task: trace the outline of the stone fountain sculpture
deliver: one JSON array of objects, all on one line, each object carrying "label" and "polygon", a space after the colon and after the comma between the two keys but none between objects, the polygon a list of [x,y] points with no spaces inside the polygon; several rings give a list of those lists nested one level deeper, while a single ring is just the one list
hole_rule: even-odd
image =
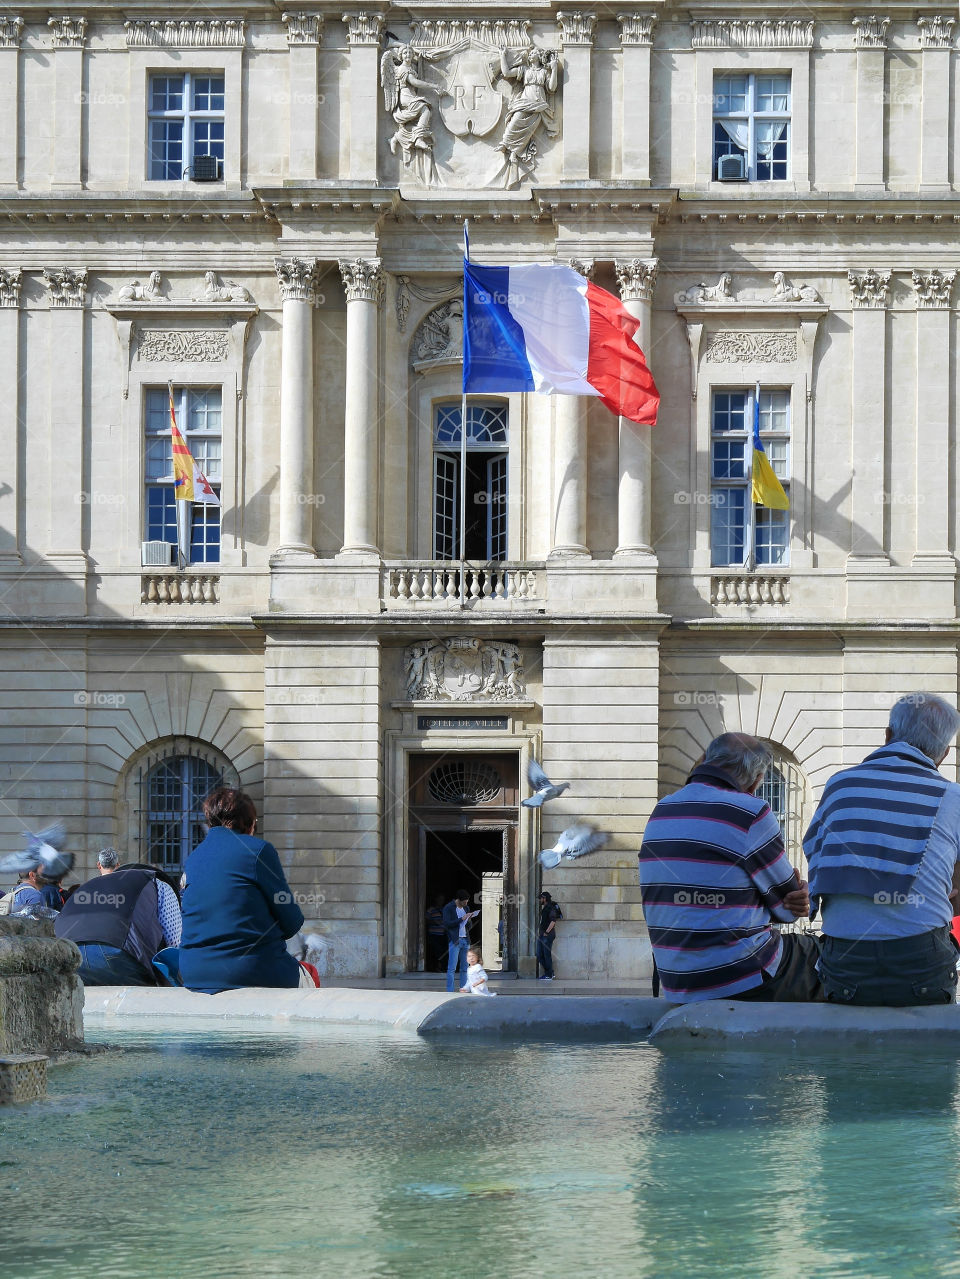
[{"label": "stone fountain sculpture", "polygon": [[17,916],[0,916],[0,1105],[43,1098],[46,1091],[46,1065],[49,1058],[83,1049],[83,988],[77,976],[81,954],[73,942],[55,937],[52,920]]}]

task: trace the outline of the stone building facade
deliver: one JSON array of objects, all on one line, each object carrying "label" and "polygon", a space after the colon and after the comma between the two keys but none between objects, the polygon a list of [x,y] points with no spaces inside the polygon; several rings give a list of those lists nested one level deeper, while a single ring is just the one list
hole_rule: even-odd
[{"label": "stone building facade", "polygon": [[[552,5],[246,6],[123,8],[91,3],[10,7],[0,21],[0,588],[0,826],[8,847],[27,828],[63,816],[89,868],[102,843],[176,867],[198,833],[198,799],[220,778],[250,789],[313,927],[328,934],[335,972],[367,975],[415,970],[427,962],[423,910],[462,881],[484,896],[488,950],[501,921],[503,966],[532,972],[535,895],[542,882],[564,905],[560,974],[638,977],[649,967],[634,861],[647,814],[718,730],[742,727],[773,742],[778,761],[767,787],[793,848],[826,777],[877,743],[893,697],[915,688],[958,696],[955,247],[960,74],[954,18],[941,7],[763,9],[655,4],[572,11]],[[657,427],[638,427],[583,399],[516,395],[472,397],[468,412],[468,565],[457,559],[462,325],[460,258],[465,218],[477,262],[572,261],[631,308],[663,399]],[[221,508],[193,508],[188,566],[178,568],[166,387],[190,447],[221,495]],[[745,468],[754,417],[792,501],[787,519],[751,506]],[[536,853],[577,817],[610,833],[604,851],[540,875]],[[570,790],[541,811],[520,806],[530,757]]]}]

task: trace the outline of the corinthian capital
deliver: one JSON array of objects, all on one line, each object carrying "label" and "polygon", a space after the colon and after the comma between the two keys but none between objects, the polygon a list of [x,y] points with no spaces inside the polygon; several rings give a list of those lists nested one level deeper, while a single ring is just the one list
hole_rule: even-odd
[{"label": "corinthian capital", "polygon": [[339,260],[339,266],[348,303],[359,300],[370,301],[378,305],[382,301],[384,285],[384,277],[379,259],[366,259],[359,258],[351,260]]},{"label": "corinthian capital", "polygon": [[348,41],[350,45],[379,45],[384,23],[384,15],[377,13],[360,12],[351,14],[343,14],[343,20],[347,27]]},{"label": "corinthian capital", "polygon": [[918,309],[945,309],[950,307],[952,290],[957,274],[956,270],[943,272],[936,269],[930,272],[912,271],[911,282],[915,290]]},{"label": "corinthian capital", "polygon": [[617,19],[620,25],[620,41],[623,46],[652,44],[653,29],[657,21],[656,13],[632,12],[617,13]]},{"label": "corinthian capital", "polygon": [[313,302],[316,298],[315,286],[317,265],[316,261],[307,261],[297,258],[286,260],[276,258],[274,263],[283,302],[291,300]]},{"label": "corinthian capital", "polygon": [[659,267],[659,259],[644,260],[636,258],[631,260],[615,261],[615,270],[622,301],[642,300],[650,302]]},{"label": "corinthian capital", "polygon": [[588,45],[592,44],[594,30],[596,23],[596,14],[580,11],[558,11],[557,20],[561,30],[561,38],[564,45]]},{"label": "corinthian capital", "polygon": [[920,29],[922,48],[940,48],[951,49],[953,42],[953,28],[956,24],[956,20],[952,17],[948,18],[942,15],[935,15],[930,17],[921,16],[917,20],[917,24]]},{"label": "corinthian capital", "polygon": [[59,307],[82,308],[85,302],[87,283],[87,269],[73,270],[69,268],[62,268],[50,270],[44,268],[42,274],[42,282],[47,289],[50,307]]},{"label": "corinthian capital", "polygon": [[876,271],[873,267],[864,272],[848,271],[848,281],[850,285],[853,305],[858,308],[884,308],[887,303],[887,297],[891,276],[891,270]]},{"label": "corinthian capital", "polygon": [[855,44],[857,48],[886,48],[886,40],[887,30],[890,24],[890,18],[871,15],[866,17],[855,16],[852,21],[855,32]]},{"label": "corinthian capital", "polygon": [[20,302],[21,280],[22,273],[20,269],[6,269],[0,268],[0,307],[19,307]]},{"label": "corinthian capital", "polygon": [[322,40],[324,18],[322,14],[317,12],[297,11],[283,12],[281,16],[287,30],[287,39],[288,45],[304,44],[309,45],[319,45]]},{"label": "corinthian capital", "polygon": [[48,18],[48,25],[52,30],[53,48],[83,48],[86,42],[87,22],[86,17],[58,16]]},{"label": "corinthian capital", "polygon": [[24,23],[22,17],[15,16],[0,17],[0,48],[19,48]]}]

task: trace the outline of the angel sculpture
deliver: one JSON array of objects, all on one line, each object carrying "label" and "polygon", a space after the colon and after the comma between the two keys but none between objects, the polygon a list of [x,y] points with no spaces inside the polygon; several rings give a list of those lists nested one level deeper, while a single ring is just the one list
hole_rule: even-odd
[{"label": "angel sculpture", "polygon": [[523,53],[521,62],[511,65],[510,53],[503,49],[500,55],[501,73],[505,79],[518,81],[507,108],[504,135],[497,149],[504,153],[506,170],[505,185],[511,187],[519,185],[521,163],[531,169],[535,151],[534,136],[542,122],[547,135],[554,138],[559,131],[559,124],[547,95],[555,94],[559,81],[559,61],[556,52],[531,47]]},{"label": "angel sculpture", "polygon": [[381,58],[381,81],[386,109],[391,113],[397,130],[389,140],[390,151],[395,154],[399,145],[405,167],[413,165],[419,178],[424,185],[434,184],[438,179],[433,155],[432,107],[421,91],[441,92],[442,87],[423,80],[417,74],[422,56],[407,43],[387,49]]}]

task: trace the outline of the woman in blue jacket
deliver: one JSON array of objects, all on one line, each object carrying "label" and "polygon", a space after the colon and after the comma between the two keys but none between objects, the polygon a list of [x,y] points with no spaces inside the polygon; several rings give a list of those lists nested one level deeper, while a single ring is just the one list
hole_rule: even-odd
[{"label": "woman in blue jacket", "polygon": [[286,951],[285,940],[297,933],[305,920],[287,882],[275,847],[255,835],[257,819],[254,803],[243,791],[220,787],[205,800],[204,811],[210,832],[187,859],[182,904],[183,927],[179,956],[180,975],[187,989],[208,993],[247,987],[296,988],[300,980],[300,964]]}]

